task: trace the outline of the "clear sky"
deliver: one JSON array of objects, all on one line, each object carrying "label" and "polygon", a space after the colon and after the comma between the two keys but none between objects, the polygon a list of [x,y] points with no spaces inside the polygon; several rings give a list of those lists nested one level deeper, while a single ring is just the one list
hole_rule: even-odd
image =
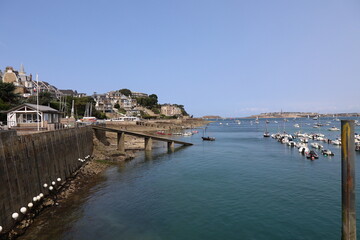
[{"label": "clear sky", "polygon": [[0,67],[3,71],[9,65],[18,69],[23,62],[27,73],[38,73],[40,80],[46,81],[61,89],[72,89],[90,94],[125,88],[135,91],[158,95],[160,103],[175,103],[185,105],[187,111],[195,116],[214,114],[226,117],[245,116],[262,112],[277,111],[315,111],[323,113],[332,112],[360,112],[360,0],[320,0],[175,0],[63,0],[59,1],[39,0],[21,0],[17,1],[1,1],[0,22]]}]

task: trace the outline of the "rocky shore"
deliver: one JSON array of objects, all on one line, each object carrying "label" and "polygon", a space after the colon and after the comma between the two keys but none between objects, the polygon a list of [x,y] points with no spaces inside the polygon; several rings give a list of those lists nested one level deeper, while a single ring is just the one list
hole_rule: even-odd
[{"label": "rocky shore", "polygon": [[[0,240],[10,240],[15,239],[24,234],[26,230],[35,220],[39,215],[48,214],[45,209],[62,204],[66,204],[67,199],[82,189],[87,187],[91,181],[95,176],[100,176],[109,166],[131,160],[136,156],[136,152],[144,149],[144,139],[131,136],[125,136],[125,152],[121,152],[117,150],[117,137],[116,133],[106,133],[106,139],[99,139],[94,136],[93,142],[94,146],[94,150],[90,159],[69,178],[62,182],[57,188],[54,194],[46,196],[33,207],[31,211],[26,214],[24,219],[15,224],[12,230],[7,234],[0,236]],[[191,119],[189,120],[184,120],[148,121],[137,124],[133,122],[129,123],[123,122],[108,122],[107,127],[119,129],[125,129],[129,131],[144,132],[156,135],[156,131],[166,131],[170,132],[184,129],[200,127],[209,122],[199,119]]]}]

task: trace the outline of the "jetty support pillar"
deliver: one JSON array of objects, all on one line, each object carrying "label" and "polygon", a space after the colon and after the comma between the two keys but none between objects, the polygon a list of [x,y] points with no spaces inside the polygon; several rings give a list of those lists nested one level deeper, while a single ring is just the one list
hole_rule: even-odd
[{"label": "jetty support pillar", "polygon": [[342,159],[341,161],[342,183],[342,240],[356,240],[356,213],[355,190],[355,152],[354,129],[354,120],[341,120],[341,139],[342,143],[341,150],[341,155]]},{"label": "jetty support pillar", "polygon": [[118,132],[117,135],[117,149],[121,152],[125,152],[125,133],[123,132]]},{"label": "jetty support pillar", "polygon": [[167,143],[168,149],[169,150],[174,150],[175,146],[175,145],[174,141],[170,141]]},{"label": "jetty support pillar", "polygon": [[152,149],[152,138],[150,137],[145,137],[145,151],[151,151]]}]

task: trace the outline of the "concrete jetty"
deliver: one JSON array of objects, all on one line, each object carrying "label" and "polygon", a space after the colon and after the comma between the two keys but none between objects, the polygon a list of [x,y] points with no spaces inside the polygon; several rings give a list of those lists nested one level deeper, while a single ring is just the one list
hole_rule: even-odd
[{"label": "concrete jetty", "polygon": [[134,132],[120,129],[116,129],[100,126],[92,126],[95,132],[97,131],[106,132],[113,132],[117,133],[117,147],[119,151],[124,152],[125,150],[125,134],[137,137],[144,138],[145,140],[145,150],[149,152],[152,148],[152,140],[167,142],[168,146],[169,149],[173,149],[175,145],[176,144],[180,144],[186,146],[194,145],[192,143],[181,141],[176,140],[162,137],[155,136],[143,133]]}]

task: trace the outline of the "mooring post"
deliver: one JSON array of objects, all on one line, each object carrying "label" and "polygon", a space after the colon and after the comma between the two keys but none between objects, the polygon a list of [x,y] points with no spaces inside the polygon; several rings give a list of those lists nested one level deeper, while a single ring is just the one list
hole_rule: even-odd
[{"label": "mooring post", "polygon": [[150,137],[145,137],[145,150],[147,151],[151,151],[152,149],[152,138]]},{"label": "mooring post", "polygon": [[169,141],[168,143],[167,141],[168,150],[174,150],[175,146],[175,145],[174,141]]},{"label": "mooring post", "polygon": [[355,153],[354,130],[354,120],[341,120],[341,140],[342,144],[341,148],[342,164],[341,163],[342,169],[342,240],[356,240],[356,215],[355,192]]},{"label": "mooring post", "polygon": [[118,132],[117,135],[117,149],[122,152],[125,152],[125,133],[123,132]]}]

